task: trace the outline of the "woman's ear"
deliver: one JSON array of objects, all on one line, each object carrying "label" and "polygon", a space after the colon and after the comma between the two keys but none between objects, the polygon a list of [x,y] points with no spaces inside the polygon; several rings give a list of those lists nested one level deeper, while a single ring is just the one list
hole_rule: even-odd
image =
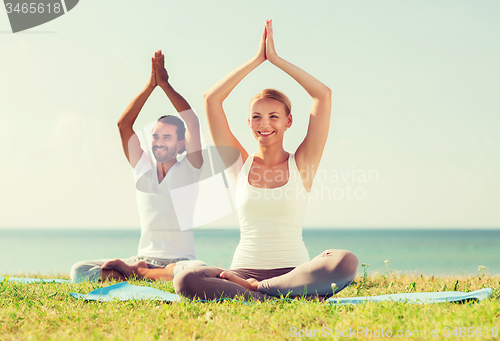
[{"label": "woman's ear", "polygon": [[293,119],[292,114],[290,114],[286,117],[288,118],[287,128],[290,128],[293,122]]}]

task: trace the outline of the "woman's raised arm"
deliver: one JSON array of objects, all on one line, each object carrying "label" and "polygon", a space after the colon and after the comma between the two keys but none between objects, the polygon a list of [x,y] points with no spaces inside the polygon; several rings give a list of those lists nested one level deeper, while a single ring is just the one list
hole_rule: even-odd
[{"label": "woman's raised arm", "polygon": [[321,158],[327,138],[329,129],[331,108],[331,90],[324,84],[303,70],[281,58],[277,54],[275,50],[273,38],[272,21],[267,21],[266,55],[267,59],[273,64],[288,74],[298,82],[308,93],[312,97],[313,101],[307,134],[305,138],[298,148],[295,154],[297,165],[300,171],[305,188],[309,191],[312,185],[313,179],[320,162]]},{"label": "woman's raised arm", "polygon": [[238,149],[244,162],[249,155],[232,133],[229,126],[223,107],[223,102],[239,82],[254,69],[266,60],[265,50],[266,28],[264,28],[258,50],[257,54],[250,60],[233,71],[217,83],[204,94],[205,106],[209,128],[214,142],[216,146],[229,146]]}]

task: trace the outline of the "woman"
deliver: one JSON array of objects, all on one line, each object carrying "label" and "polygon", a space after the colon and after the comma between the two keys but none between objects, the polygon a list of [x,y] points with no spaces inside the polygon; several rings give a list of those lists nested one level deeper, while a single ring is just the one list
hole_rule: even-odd
[{"label": "woman", "polygon": [[[273,40],[272,21],[267,21],[263,32],[258,51],[255,57],[232,72],[210,89],[205,95],[205,104],[209,126],[216,146],[230,146],[238,150],[244,163],[238,175],[236,192],[241,233],[241,239],[234,256],[231,271],[213,267],[198,267],[180,272],[173,280],[177,293],[192,298],[214,299],[239,295],[263,299],[267,296],[295,295],[314,295],[329,296],[342,289],[353,281],[359,261],[352,253],[342,250],[327,250],[310,261],[308,253],[302,240],[302,224],[308,195],[327,139],[331,107],[331,89],[304,71],[281,58],[276,53]],[[222,105],[224,100],[239,82],[266,59],[296,80],[309,94],[313,100],[307,135],[294,154],[286,152],[283,147],[284,132],[292,125],[291,105],[287,97],[278,91],[266,89],[252,99],[248,124],[260,146],[258,152],[252,155],[248,154],[231,132]]]}]

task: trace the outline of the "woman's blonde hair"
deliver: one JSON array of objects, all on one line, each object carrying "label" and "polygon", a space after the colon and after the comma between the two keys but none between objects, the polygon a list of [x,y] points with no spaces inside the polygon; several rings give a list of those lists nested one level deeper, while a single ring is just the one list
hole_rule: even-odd
[{"label": "woman's blonde hair", "polygon": [[275,99],[276,100],[284,104],[285,106],[285,110],[287,117],[291,112],[291,103],[289,99],[285,94],[280,91],[273,89],[265,89],[255,95],[250,102],[250,109],[254,102],[260,99],[267,98]]}]

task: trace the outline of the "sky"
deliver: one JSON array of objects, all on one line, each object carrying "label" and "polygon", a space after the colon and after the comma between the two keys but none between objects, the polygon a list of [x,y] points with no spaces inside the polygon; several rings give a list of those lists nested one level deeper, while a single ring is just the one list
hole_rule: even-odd
[{"label": "sky", "polygon": [[[86,0],[61,17],[37,27],[13,35],[6,12],[0,9],[0,158],[2,162],[0,182],[0,228],[105,228],[138,229],[139,222],[131,170],[124,156],[116,123],[128,104],[148,83],[151,59],[155,50],[162,49],[172,86],[185,97],[199,115],[205,145],[212,145],[204,112],[203,95],[214,83],[255,55],[265,19],[273,19],[276,50],[280,56],[307,71],[331,88],[333,105],[330,132],[308,206],[304,227],[376,228],[500,228],[500,202],[500,95],[500,3],[496,1],[367,1],[189,1],[108,1]],[[249,100],[263,88],[276,88],[286,93],[292,102],[293,126],[287,131],[283,147],[293,153],[305,137],[312,100],[306,92],[289,76],[266,61],[242,81],[225,101],[225,108],[232,131],[249,153],[258,149],[246,123]],[[158,87],[145,105],[134,127],[144,127],[162,115],[176,112]],[[238,226],[235,213],[209,223],[205,227]]]}]

